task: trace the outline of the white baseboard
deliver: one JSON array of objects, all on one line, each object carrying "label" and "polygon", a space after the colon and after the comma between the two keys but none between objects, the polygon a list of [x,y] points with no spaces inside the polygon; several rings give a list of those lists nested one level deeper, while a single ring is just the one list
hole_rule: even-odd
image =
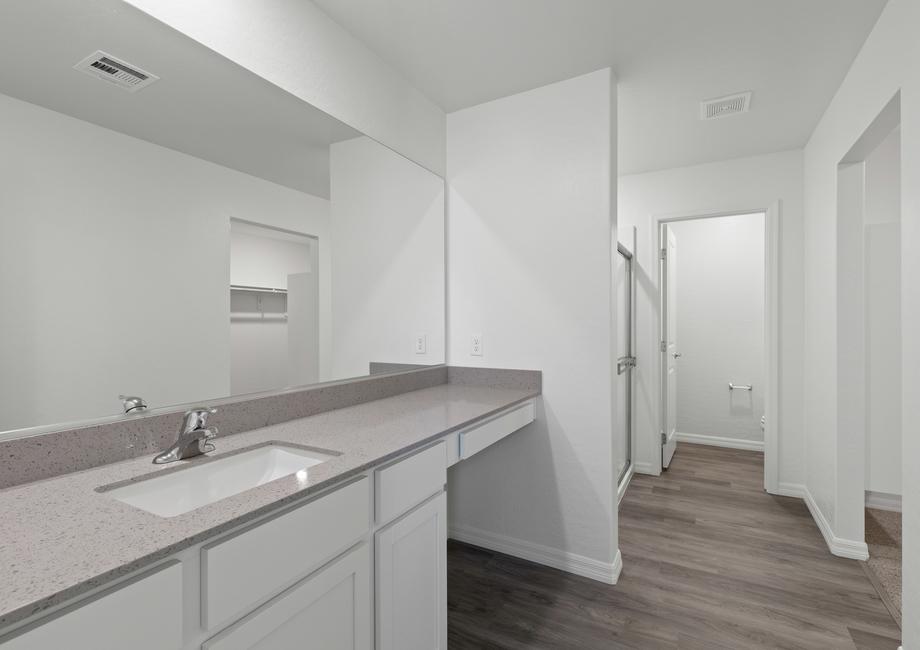
[{"label": "white baseboard", "polygon": [[618,549],[613,563],[606,563],[595,559],[526,541],[465,526],[451,525],[449,529],[449,538],[554,568],[609,584],[616,584],[622,569],[622,558]]},{"label": "white baseboard", "polygon": [[803,499],[805,498],[806,488],[803,484],[787,483],[783,483],[779,483],[777,490],[772,493],[781,496],[793,497]]},{"label": "white baseboard", "polygon": [[650,475],[656,475],[654,476],[660,475],[659,468],[655,466],[651,463],[643,462],[634,462],[633,465],[634,465],[635,473]]},{"label": "white baseboard", "polygon": [[811,514],[826,542],[832,554],[842,557],[859,560],[865,560],[869,559],[868,547],[864,541],[850,540],[837,537],[833,532],[828,522],[818,507],[809,490],[805,486],[804,491],[804,499]]},{"label": "white baseboard", "polygon": [[764,451],[764,441],[749,440],[689,433],[677,432],[675,435],[678,442],[705,445],[728,448],[756,451]]},{"label": "white baseboard", "polygon": [[901,495],[870,491],[866,491],[865,496],[865,507],[896,512],[902,512],[902,500]]}]

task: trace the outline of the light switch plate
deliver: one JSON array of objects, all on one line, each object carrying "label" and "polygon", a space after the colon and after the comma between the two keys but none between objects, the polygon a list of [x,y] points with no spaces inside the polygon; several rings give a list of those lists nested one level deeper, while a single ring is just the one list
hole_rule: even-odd
[{"label": "light switch plate", "polygon": [[473,356],[483,356],[482,334],[473,334],[471,337],[471,341],[470,354]]},{"label": "light switch plate", "polygon": [[415,338],[414,350],[416,354],[427,354],[427,334],[417,334]]}]

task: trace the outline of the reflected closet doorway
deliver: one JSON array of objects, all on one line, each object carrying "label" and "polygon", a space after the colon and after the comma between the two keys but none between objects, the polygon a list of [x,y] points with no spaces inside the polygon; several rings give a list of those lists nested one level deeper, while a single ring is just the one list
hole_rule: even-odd
[{"label": "reflected closet doorway", "polygon": [[318,238],[311,235],[231,217],[229,245],[230,311],[230,394],[247,394],[311,384],[319,381],[319,329]]}]

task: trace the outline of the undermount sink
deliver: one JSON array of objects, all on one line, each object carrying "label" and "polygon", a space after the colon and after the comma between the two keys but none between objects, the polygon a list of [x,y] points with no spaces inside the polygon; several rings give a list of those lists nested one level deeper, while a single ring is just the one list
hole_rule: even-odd
[{"label": "undermount sink", "polygon": [[104,492],[110,497],[162,517],[173,517],[190,511],[286,476],[295,475],[301,482],[306,482],[309,468],[333,458],[334,454],[326,453],[289,446],[269,445],[203,463],[197,467],[171,472],[163,476],[126,485]]}]

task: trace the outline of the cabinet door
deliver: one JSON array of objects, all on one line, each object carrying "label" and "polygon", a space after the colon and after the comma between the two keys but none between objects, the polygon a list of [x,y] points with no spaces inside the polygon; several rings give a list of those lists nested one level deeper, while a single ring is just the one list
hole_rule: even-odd
[{"label": "cabinet door", "polygon": [[177,562],[172,562],[159,569],[72,607],[39,623],[32,629],[0,641],[1,650],[48,650],[54,648],[105,650],[178,650],[182,647],[183,603],[182,565]]},{"label": "cabinet door", "polygon": [[376,601],[377,650],[447,650],[447,636],[446,545],[447,541],[446,508],[446,494],[442,492],[376,534],[376,566],[377,570]]},{"label": "cabinet door", "polygon": [[306,578],[237,623],[208,641],[202,646],[204,650],[372,650],[370,546],[363,543],[326,567]]}]

